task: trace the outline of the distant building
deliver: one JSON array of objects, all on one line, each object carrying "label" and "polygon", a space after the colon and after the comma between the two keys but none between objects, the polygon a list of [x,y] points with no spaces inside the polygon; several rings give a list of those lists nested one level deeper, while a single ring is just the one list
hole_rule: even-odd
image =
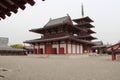
[{"label": "distant building", "polygon": [[107,46],[102,43],[104,42],[100,41],[96,41],[95,43],[94,41],[95,46],[92,46],[93,53],[94,52],[100,54],[101,54],[105,53],[105,49]]},{"label": "distant building", "polygon": [[5,37],[0,37],[0,55],[26,55],[26,51],[24,49],[20,49],[12,48],[8,46],[9,39]]},{"label": "distant building", "polygon": [[0,37],[0,47],[7,46],[8,46],[9,39],[4,37]]}]

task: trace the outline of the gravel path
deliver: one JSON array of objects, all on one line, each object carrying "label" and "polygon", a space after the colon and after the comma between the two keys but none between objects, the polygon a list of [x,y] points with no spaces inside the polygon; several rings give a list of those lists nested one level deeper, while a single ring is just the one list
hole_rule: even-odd
[{"label": "gravel path", "polygon": [[120,80],[120,62],[118,61],[111,61],[111,56],[103,55],[105,56],[99,56],[101,55],[96,56],[80,55],[74,56],[76,55],[68,55],[62,56],[64,55],[59,56],[53,55],[33,55],[30,55],[26,56],[0,56],[0,80]]}]

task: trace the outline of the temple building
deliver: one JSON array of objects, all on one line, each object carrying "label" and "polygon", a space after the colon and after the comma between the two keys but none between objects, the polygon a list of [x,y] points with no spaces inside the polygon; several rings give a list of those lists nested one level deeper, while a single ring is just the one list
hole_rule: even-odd
[{"label": "temple building", "polygon": [[94,21],[88,17],[89,16],[84,17],[83,6],[82,7],[82,18],[73,19],[73,21],[69,15],[59,18],[55,19],[50,19],[46,25],[42,28],[32,29],[29,31],[39,34],[43,35],[40,37],[42,38],[31,40],[27,40],[23,42],[26,43],[33,45],[33,53],[36,54],[76,54],[91,53],[92,51],[92,46],[96,45],[91,41],[95,39],[97,39],[90,34],[96,33],[90,28],[94,28],[94,26],[90,23]]},{"label": "temple building", "polygon": [[[33,45],[34,49],[33,53],[36,54],[76,54],[91,53],[91,47],[94,46],[94,43],[90,41],[94,40],[92,39],[97,39],[90,35],[93,33],[96,33],[90,29],[94,27],[95,26],[93,26],[89,23],[94,21],[89,18],[90,17],[85,17],[71,20],[70,16],[68,14],[67,16],[55,19],[51,19],[43,28],[33,29],[30,30],[30,31],[35,33],[42,34],[41,38],[32,40],[28,40],[23,43],[28,43]],[[73,20],[75,23],[77,24],[73,24]]]}]

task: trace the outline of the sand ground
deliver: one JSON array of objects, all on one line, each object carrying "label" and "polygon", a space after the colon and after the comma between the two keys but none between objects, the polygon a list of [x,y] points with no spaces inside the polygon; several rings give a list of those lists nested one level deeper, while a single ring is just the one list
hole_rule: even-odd
[{"label": "sand ground", "polygon": [[30,55],[26,56],[0,56],[0,80],[120,80],[120,61],[111,61],[111,56],[105,55],[92,56],[84,55],[76,55],[78,56],[72,55],[68,55],[62,56],[64,55],[59,56],[53,55]]}]

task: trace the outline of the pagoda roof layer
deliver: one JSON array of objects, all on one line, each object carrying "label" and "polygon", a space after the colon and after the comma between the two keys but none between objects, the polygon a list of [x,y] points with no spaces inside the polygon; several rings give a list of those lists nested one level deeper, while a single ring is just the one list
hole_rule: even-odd
[{"label": "pagoda roof layer", "polygon": [[83,22],[95,22],[87,16],[85,17],[74,19],[72,20],[77,23],[85,21]]},{"label": "pagoda roof layer", "polygon": [[87,23],[82,23],[84,24],[77,24],[75,25],[82,28],[83,27],[90,28],[94,28],[94,26],[89,23],[85,24]]},{"label": "pagoda roof layer", "polygon": [[90,34],[95,33],[97,32],[92,31],[94,30],[88,29],[87,30],[87,32]]},{"label": "pagoda roof layer", "polygon": [[84,36],[77,36],[77,38],[81,39],[85,39],[89,40],[98,39],[90,35],[86,35]]},{"label": "pagoda roof layer", "polygon": [[67,40],[79,42],[84,44],[93,45],[95,44],[91,42],[86,40],[81,40],[76,38],[72,36],[64,36],[62,37],[53,38],[47,39],[37,39],[25,41],[24,43],[29,43],[33,44],[38,43],[49,42],[56,41]]},{"label": "pagoda roof layer", "polygon": [[26,4],[28,3],[29,4],[32,6],[35,4],[34,0],[0,0],[0,20],[3,19],[5,19],[7,14],[7,16],[11,16],[11,12],[16,13],[18,12],[18,8],[21,8],[23,10],[26,8],[25,5]]}]

